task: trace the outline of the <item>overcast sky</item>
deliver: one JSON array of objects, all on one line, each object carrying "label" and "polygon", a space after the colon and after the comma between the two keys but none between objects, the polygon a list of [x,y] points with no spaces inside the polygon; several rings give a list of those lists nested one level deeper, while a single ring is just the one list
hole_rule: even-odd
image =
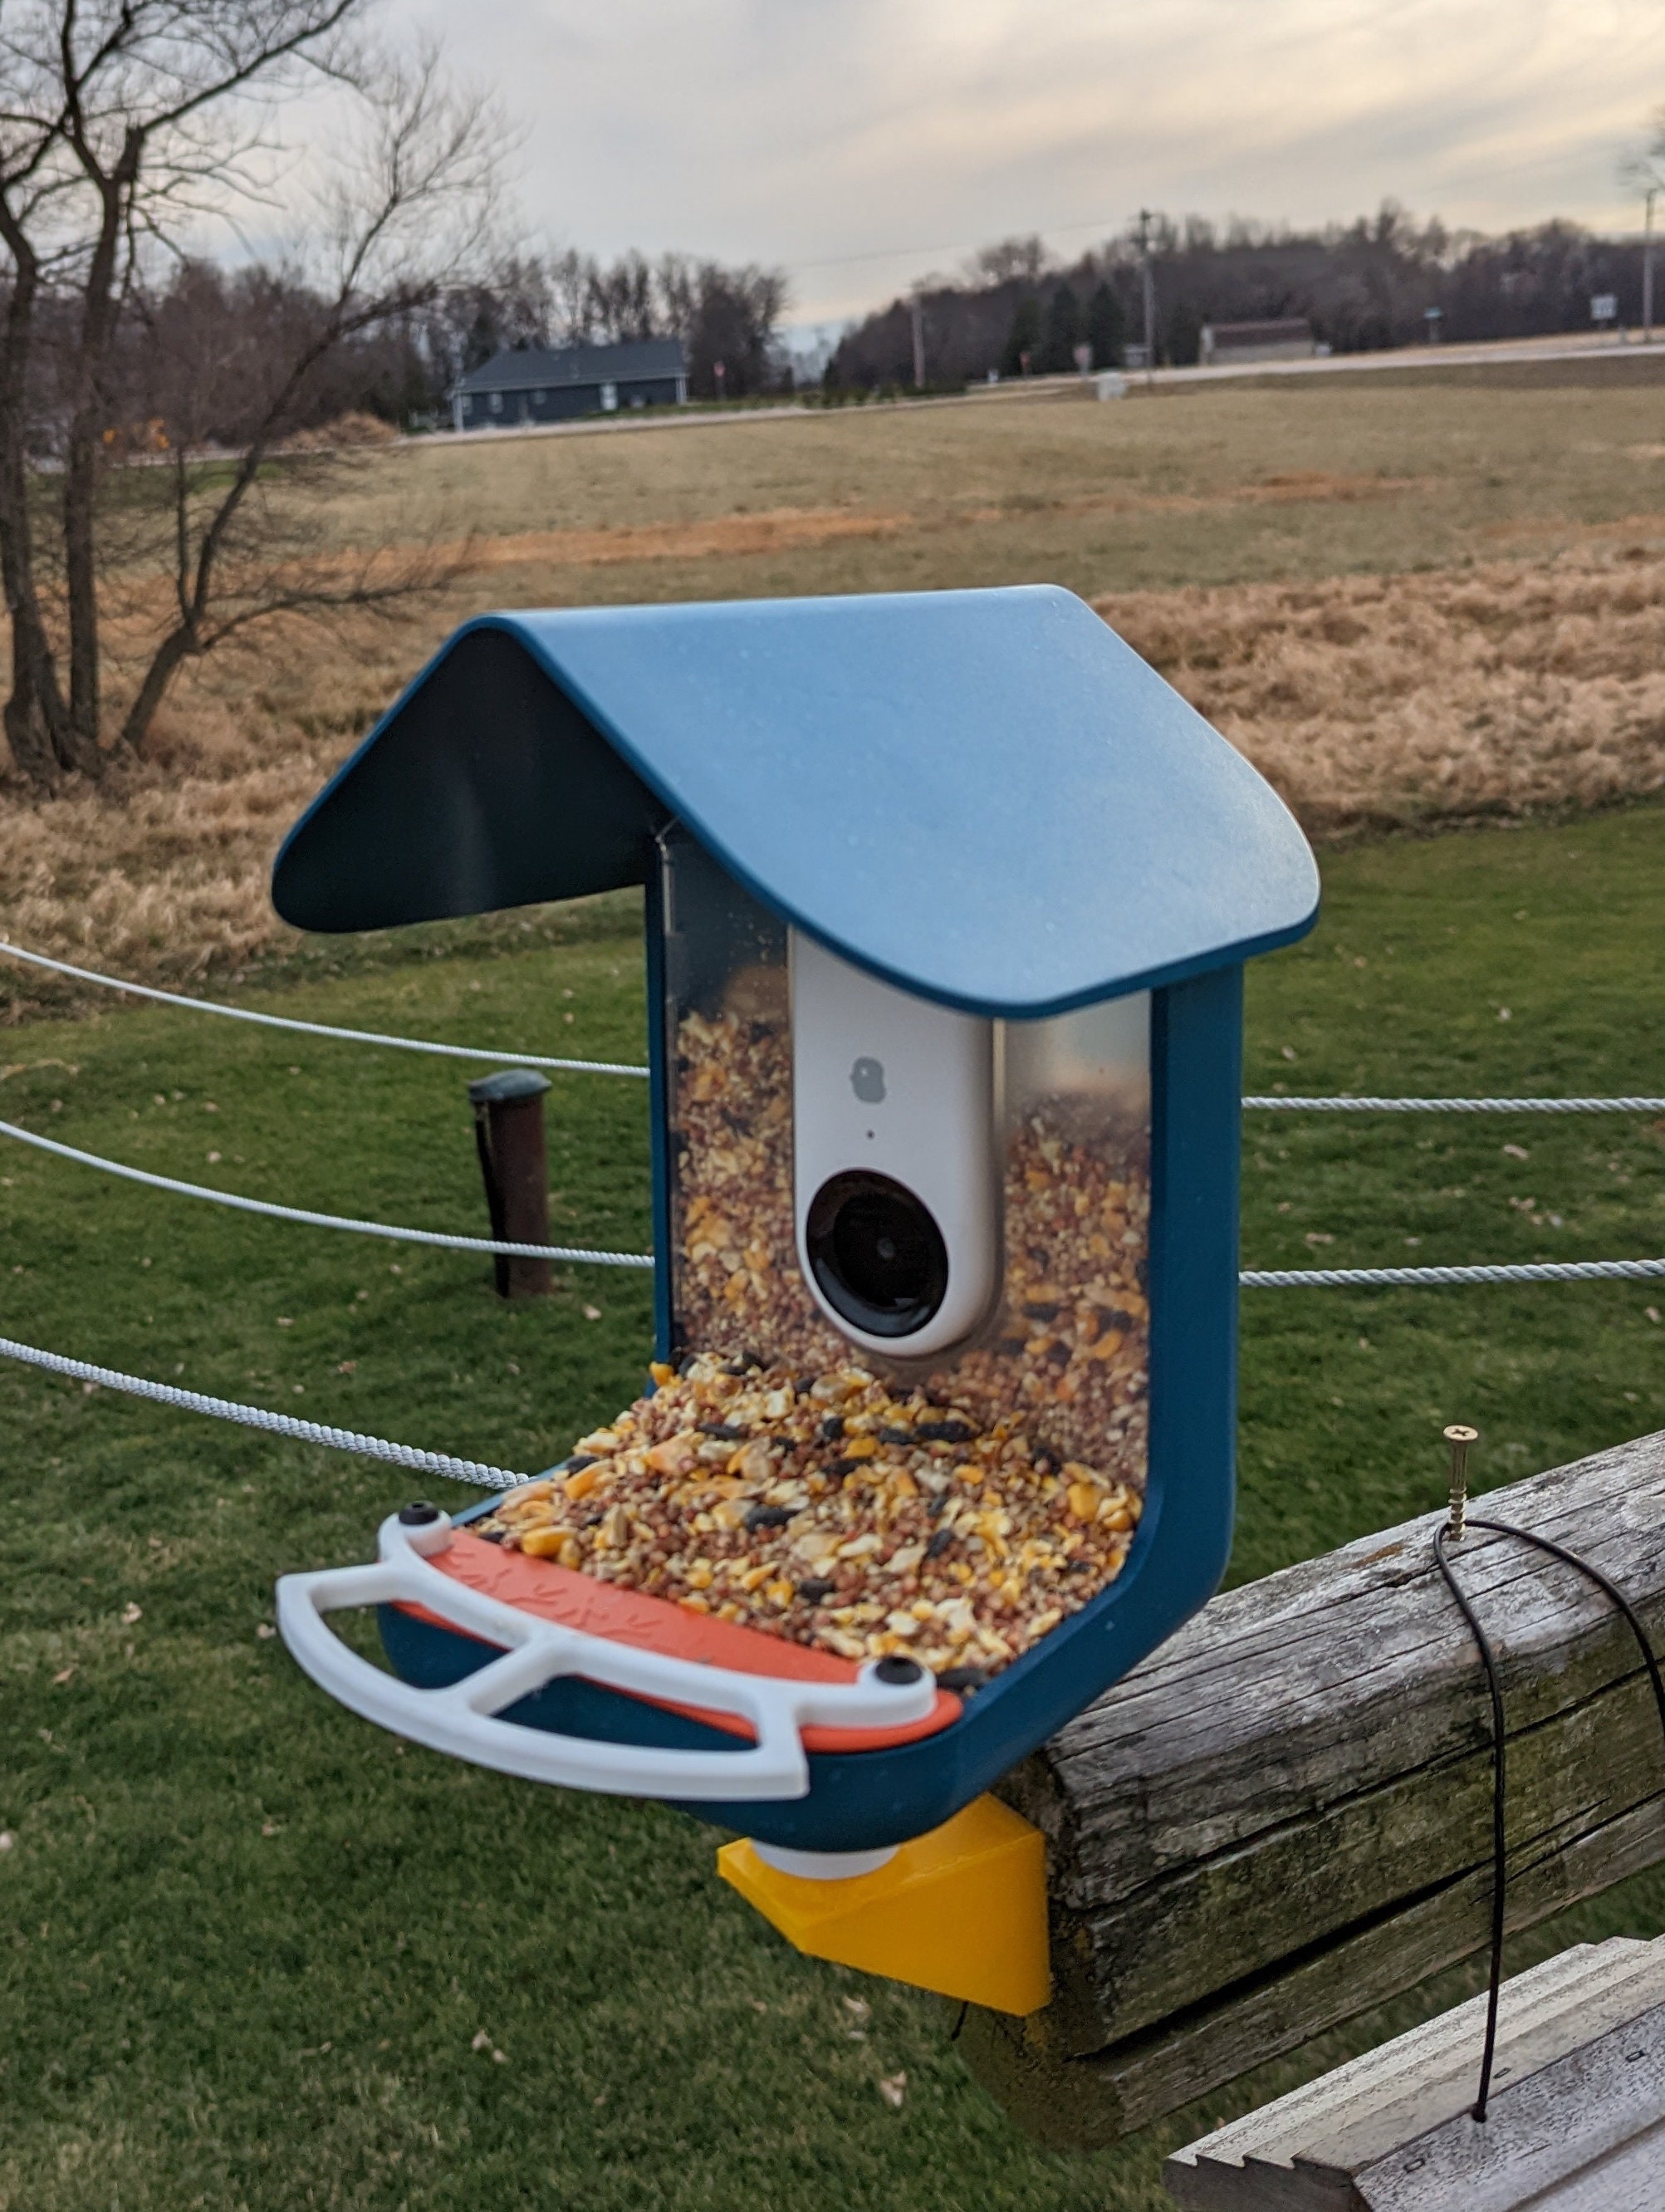
[{"label": "overcast sky", "polygon": [[1036,229],[1067,252],[1121,228],[1136,207],[1310,223],[1371,211],[1386,195],[1455,224],[1499,229],[1559,214],[1607,228],[1638,225],[1614,182],[1615,159],[1665,99],[1665,8],[1655,0],[477,0],[465,9],[429,0],[388,0],[396,21],[439,28],[453,62],[497,89],[526,130],[521,198],[532,232],[599,252],[673,248],[787,267],[799,323],[860,312],[928,270],[951,269],[978,242]]}]

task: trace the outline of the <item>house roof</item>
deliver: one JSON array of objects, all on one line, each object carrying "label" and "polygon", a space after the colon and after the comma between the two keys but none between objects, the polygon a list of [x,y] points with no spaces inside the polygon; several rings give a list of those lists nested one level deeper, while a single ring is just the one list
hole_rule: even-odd
[{"label": "house roof", "polygon": [[675,817],[766,905],[860,966],[927,997],[987,1015],[1042,1015],[1227,963],[1303,934],[1316,915],[1318,873],[1299,827],[1259,774],[1080,599],[1054,586],[496,614],[459,630],[291,830],[275,866],[274,899],[284,918],[307,929],[362,929],[583,895],[647,879],[654,831]]},{"label": "house roof", "polygon": [[453,390],[463,394],[670,379],[685,374],[685,359],[681,339],[669,338],[606,345],[582,345],[562,349],[507,348],[459,380]]},{"label": "house roof", "polygon": [[1310,321],[1305,318],[1287,318],[1255,321],[1212,323],[1206,325],[1217,343],[1261,343],[1309,339],[1312,334]]}]

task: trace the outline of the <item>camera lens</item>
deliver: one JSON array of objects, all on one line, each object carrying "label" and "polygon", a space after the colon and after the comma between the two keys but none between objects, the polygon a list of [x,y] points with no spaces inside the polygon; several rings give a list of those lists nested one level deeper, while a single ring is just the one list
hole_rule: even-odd
[{"label": "camera lens", "polygon": [[805,1241],[815,1279],[826,1299],[843,1318],[871,1335],[902,1338],[925,1327],[940,1308],[948,1284],[948,1255],[941,1231],[929,1210],[915,1194],[890,1177],[859,1170],[832,1176],[817,1193],[808,1212]]}]

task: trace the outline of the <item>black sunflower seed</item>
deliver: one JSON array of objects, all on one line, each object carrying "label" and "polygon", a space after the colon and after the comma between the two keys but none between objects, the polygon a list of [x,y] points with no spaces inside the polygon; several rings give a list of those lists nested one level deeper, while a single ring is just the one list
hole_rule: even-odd
[{"label": "black sunflower seed", "polygon": [[810,1603],[818,1603],[834,1592],[836,1585],[833,1580],[817,1577],[806,1579],[797,1585],[797,1595]]},{"label": "black sunflower seed", "polygon": [[580,1472],[591,1466],[600,1463],[597,1455],[587,1455],[580,1454],[574,1455],[563,1464],[564,1472],[570,1474]]},{"label": "black sunflower seed", "polygon": [[933,1559],[939,1557],[957,1540],[952,1529],[939,1529],[930,1540],[926,1548],[925,1556],[926,1559]]},{"label": "black sunflower seed", "polygon": [[916,1432],[911,1429],[892,1425],[881,1428],[878,1433],[880,1441],[891,1443],[909,1444],[914,1443]]},{"label": "black sunflower seed", "polygon": [[791,1509],[778,1505],[757,1504],[750,1509],[745,1516],[744,1526],[749,1530],[779,1528],[787,1525],[793,1516]]},{"label": "black sunflower seed", "polygon": [[744,1428],[720,1422],[702,1422],[698,1425],[698,1432],[712,1439],[728,1441],[743,1441],[749,1433]]},{"label": "black sunflower seed", "polygon": [[862,1462],[850,1458],[840,1458],[829,1463],[823,1471],[829,1479],[840,1482]]},{"label": "black sunflower seed", "polygon": [[834,1441],[842,1437],[845,1428],[843,1417],[835,1414],[825,1418],[821,1424],[820,1435],[823,1441]]},{"label": "black sunflower seed", "polygon": [[962,1420],[949,1419],[921,1424],[913,1433],[919,1441],[960,1443],[970,1441],[976,1432],[972,1425]]},{"label": "black sunflower seed", "polygon": [[1060,1309],[1059,1301],[1024,1301],[1023,1310],[1027,1316],[1038,1322],[1049,1322],[1056,1318]]}]

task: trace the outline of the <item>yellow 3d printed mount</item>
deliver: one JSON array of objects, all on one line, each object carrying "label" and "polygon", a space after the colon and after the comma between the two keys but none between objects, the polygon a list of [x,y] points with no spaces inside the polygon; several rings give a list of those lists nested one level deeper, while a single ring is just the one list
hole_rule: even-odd
[{"label": "yellow 3d printed mount", "polygon": [[939,1828],[884,1853],[830,1855],[789,1852],[739,1839],[718,1851],[719,1872],[799,1951],[1008,2014],[1026,2015],[1043,2007],[1050,1996],[1044,1840],[1040,1832],[998,1800],[984,1795]]}]

